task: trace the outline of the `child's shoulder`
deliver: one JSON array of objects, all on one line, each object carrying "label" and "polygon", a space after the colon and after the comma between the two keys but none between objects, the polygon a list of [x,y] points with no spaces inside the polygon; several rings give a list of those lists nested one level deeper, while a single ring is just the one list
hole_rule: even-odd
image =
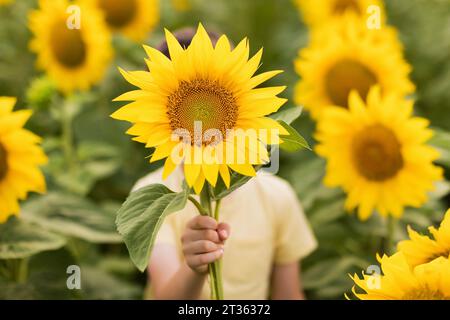
[{"label": "child's shoulder", "polygon": [[171,175],[165,180],[162,178],[163,168],[160,168],[148,174],[137,181],[133,187],[131,191],[135,191],[141,188],[148,186],[152,184],[162,184],[174,191],[179,191],[182,181],[182,179],[178,171],[175,172]]},{"label": "child's shoulder", "polygon": [[289,182],[282,178],[275,175],[266,173],[265,172],[261,172],[257,174],[256,179],[254,179],[257,186],[263,193],[272,197],[276,195],[280,198],[288,197],[290,198],[294,195],[294,191],[292,187]]}]

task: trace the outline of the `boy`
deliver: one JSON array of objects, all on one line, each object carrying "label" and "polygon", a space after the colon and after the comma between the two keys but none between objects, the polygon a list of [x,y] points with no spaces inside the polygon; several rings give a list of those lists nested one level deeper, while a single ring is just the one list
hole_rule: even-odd
[{"label": "boy", "polygon": [[[209,286],[207,282],[208,264],[218,259],[223,258],[223,282],[225,299],[304,299],[300,283],[299,261],[313,251],[317,245],[316,241],[293,191],[287,182],[277,177],[259,172],[257,176],[222,200],[220,215],[221,223],[217,223],[214,219],[200,216],[195,207],[189,202],[185,209],[167,217],[157,237],[150,260],[148,273],[151,284],[148,297],[156,299],[209,299]],[[183,171],[179,168],[166,180],[162,182],[162,170],[157,171],[140,180],[134,188],[137,189],[153,183],[163,183],[172,190],[179,191],[183,180]]]}]

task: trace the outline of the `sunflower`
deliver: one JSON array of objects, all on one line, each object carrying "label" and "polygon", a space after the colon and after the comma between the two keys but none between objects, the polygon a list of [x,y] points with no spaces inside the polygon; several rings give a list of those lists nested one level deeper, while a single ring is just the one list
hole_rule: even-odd
[{"label": "sunflower", "polygon": [[13,0],[0,0],[0,6],[10,4],[12,1]]},{"label": "sunflower", "polygon": [[31,115],[31,111],[25,110],[13,112],[16,99],[7,97],[0,97],[0,223],[4,223],[10,215],[18,214],[19,210],[18,200],[24,200],[29,192],[38,192],[42,193],[46,191],[45,179],[38,166],[45,164],[47,162],[47,158],[38,144],[42,139],[22,128]]},{"label": "sunflower", "polygon": [[341,19],[332,22],[312,33],[312,39],[309,47],[301,50],[295,64],[295,68],[301,79],[295,88],[295,101],[300,105],[304,105],[311,113],[314,119],[318,119],[323,110],[331,105],[347,107],[349,91],[356,90],[364,99],[372,85],[380,85],[384,95],[394,92],[400,95],[407,95],[413,93],[415,88],[408,76],[412,68],[405,61],[402,55],[402,48],[397,38],[396,32],[392,28],[384,27],[379,30],[368,30],[353,14],[347,14]]},{"label": "sunflower", "polygon": [[[69,2],[65,0],[39,0],[39,9],[32,12],[30,16],[29,26],[34,35],[30,45],[32,50],[38,54],[38,66],[47,72],[61,90],[65,93],[69,93],[75,90],[87,90],[93,84],[101,80],[112,58],[112,52],[110,35],[103,22],[101,12],[86,2]],[[81,15],[80,19],[81,25],[79,29],[70,24],[76,21],[67,10],[70,4],[79,4]]]},{"label": "sunflower", "polygon": [[315,1],[307,0],[294,0],[301,13],[306,24],[313,27],[328,24],[332,20],[338,18],[347,13],[353,13],[363,20],[367,19],[371,13],[370,8],[372,6],[376,6],[379,8],[381,16],[381,22],[385,21],[384,3],[380,0],[313,0]]},{"label": "sunflower", "polygon": [[191,10],[191,5],[190,0],[172,0],[172,6],[178,11],[188,11],[190,8]]},{"label": "sunflower", "polygon": [[260,64],[262,49],[249,60],[249,47],[247,39],[242,40],[233,51],[226,36],[222,36],[214,47],[201,23],[189,47],[185,50],[170,32],[166,30],[166,38],[170,54],[170,59],[158,50],[144,46],[149,58],[147,62],[150,72],[141,71],[131,72],[121,71],[126,80],[140,89],[120,96],[116,101],[134,101],[115,112],[112,117],[116,119],[129,121],[134,124],[128,132],[135,140],[156,149],[149,162],[165,159],[164,178],[170,174],[179,163],[183,162],[186,181],[198,194],[202,189],[206,179],[212,186],[216,185],[220,173],[225,185],[230,186],[230,169],[245,176],[255,176],[255,170],[253,166],[267,162],[268,156],[266,144],[280,144],[277,133],[288,134],[278,122],[264,116],[277,111],[287,100],[277,97],[286,87],[255,88],[282,71],[271,71],[254,76]]},{"label": "sunflower", "polygon": [[439,228],[430,227],[429,230],[433,237],[431,238],[427,236],[421,235],[408,226],[409,240],[405,240],[398,243],[398,250],[402,251],[410,265],[415,266],[429,262],[439,257],[450,258],[450,208],[446,214]]},{"label": "sunflower", "polygon": [[332,107],[323,112],[323,116],[318,124],[317,138],[319,143],[316,149],[319,154],[327,159],[327,170],[324,182],[328,186],[340,186],[347,192],[346,209],[350,211],[359,206],[358,214],[362,220],[366,220],[375,209],[384,216],[390,214],[396,217],[401,217],[404,206],[418,207],[427,200],[427,192],[434,189],[434,182],[442,178],[442,169],[432,164],[439,156],[438,152],[425,144],[433,136],[433,131],[428,128],[428,120],[412,116],[413,102],[395,95],[381,96],[380,87],[374,87],[369,92],[366,105],[356,91],[352,91],[349,98],[349,109],[338,107]]},{"label": "sunflower", "polygon": [[361,279],[355,274],[352,278],[356,285],[365,291],[365,293],[356,293],[355,286],[352,291],[358,299],[365,300],[450,300],[450,260],[441,257],[429,263],[413,267],[408,264],[407,260],[403,254],[400,252],[388,257],[389,256],[378,257],[384,275],[363,275]]},{"label": "sunflower", "polygon": [[[106,22],[110,29],[114,32],[118,32],[137,42],[143,41],[147,36],[151,30],[155,27],[159,20],[159,0],[94,0],[99,8],[103,11]],[[84,0],[87,1],[92,2],[92,0]]]}]

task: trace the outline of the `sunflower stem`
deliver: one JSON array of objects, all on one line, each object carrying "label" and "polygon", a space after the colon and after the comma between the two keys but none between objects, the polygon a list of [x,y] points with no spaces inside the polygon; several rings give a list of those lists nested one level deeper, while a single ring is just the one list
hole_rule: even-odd
[{"label": "sunflower stem", "polygon": [[395,250],[395,239],[396,233],[395,235],[398,219],[395,218],[391,216],[389,216],[386,221],[387,225],[387,232],[385,242],[385,253],[391,255]]},{"label": "sunflower stem", "polygon": [[192,202],[197,209],[199,211],[200,215],[205,216],[209,216],[209,214],[195,198],[189,195],[188,200]]},{"label": "sunflower stem", "polygon": [[72,124],[72,117],[70,114],[70,108],[69,103],[71,103],[67,101],[63,104],[62,111],[61,119],[62,133],[62,145],[65,161],[67,165],[70,172],[73,172],[75,168],[74,157],[73,135]]},{"label": "sunflower stem", "polygon": [[[217,201],[214,211],[212,205],[212,196],[211,187],[208,185],[203,187],[203,189],[200,195],[200,202],[191,196],[187,197],[196,207],[201,215],[205,215],[213,218],[218,222],[219,216],[220,201]],[[221,260],[218,260],[208,266],[211,296],[211,300],[224,300],[222,279],[221,270]]]}]

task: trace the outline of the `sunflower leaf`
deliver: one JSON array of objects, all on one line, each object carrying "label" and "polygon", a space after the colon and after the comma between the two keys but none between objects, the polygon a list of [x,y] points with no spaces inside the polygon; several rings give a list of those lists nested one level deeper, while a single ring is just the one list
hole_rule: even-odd
[{"label": "sunflower leaf", "polygon": [[154,184],[132,192],[117,213],[116,224],[119,232],[122,236],[127,247],[132,261],[142,273],[147,267],[153,245],[159,230],[165,218],[170,214],[181,210],[185,207],[189,193],[189,188],[184,188],[183,192],[177,193],[160,184]]},{"label": "sunflower leaf", "polygon": [[301,116],[303,109],[303,108],[299,106],[297,107],[293,107],[282,110],[275,113],[270,116],[270,118],[271,118],[278,121],[283,121],[288,124],[292,123]]},{"label": "sunflower leaf", "polygon": [[436,161],[439,163],[445,166],[450,168],[450,132],[445,131],[443,130],[437,129],[434,131],[434,135],[433,137],[430,141],[430,145],[434,146],[439,152],[440,154],[440,158]]},{"label": "sunflower leaf", "polygon": [[213,200],[216,201],[221,199],[232,193],[234,191],[242,186],[249,181],[252,177],[250,176],[245,176],[237,173],[233,171],[230,175],[230,186],[228,189],[220,178],[216,186],[213,190]]},{"label": "sunflower leaf", "polygon": [[43,229],[19,219],[12,217],[4,224],[0,224],[0,259],[20,259],[29,257],[41,252],[59,249],[66,244],[66,240],[64,238],[52,233],[47,230]]},{"label": "sunflower leaf", "polygon": [[280,137],[283,141],[284,142],[280,144],[280,148],[285,151],[290,152],[296,152],[302,149],[306,149],[311,150],[311,149],[307,141],[291,126],[285,122],[281,120],[282,121],[278,121],[283,127],[285,129],[288,131],[289,135],[281,135]]},{"label": "sunflower leaf", "polygon": [[121,243],[121,237],[117,233],[114,222],[114,216],[86,198],[67,193],[53,191],[45,195],[31,199],[23,206],[21,218],[25,221],[32,223],[48,230],[67,237],[72,237],[95,243]]}]

